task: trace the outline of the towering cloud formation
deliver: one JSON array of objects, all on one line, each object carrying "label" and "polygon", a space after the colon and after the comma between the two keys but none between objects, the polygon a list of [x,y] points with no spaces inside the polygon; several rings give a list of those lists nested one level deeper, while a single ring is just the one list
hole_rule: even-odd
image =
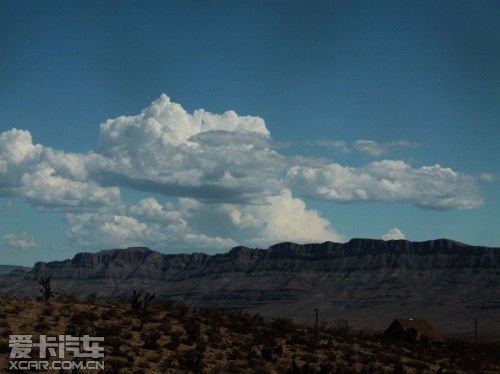
[{"label": "towering cloud formation", "polygon": [[[242,242],[264,244],[284,240],[297,241],[344,240],[318,212],[307,208],[302,197],[343,203],[356,202],[405,203],[426,209],[470,209],[482,204],[481,196],[473,178],[439,165],[414,167],[402,161],[383,160],[358,168],[343,166],[333,162],[309,157],[291,157],[280,154],[274,146],[269,131],[261,117],[240,116],[231,110],[219,116],[200,109],[190,113],[163,95],[137,115],[110,119],[100,126],[98,151],[81,154],[66,153],[33,143],[29,131],[13,129],[0,134],[0,196],[20,196],[38,210],[54,210],[67,212],[68,235],[80,244],[95,245],[147,244],[157,247],[162,245],[228,247]],[[124,187],[138,191],[159,194],[134,202],[124,202],[119,191]],[[408,146],[408,144],[391,144],[379,145],[365,142],[357,145],[366,151]],[[164,197],[165,202],[157,201],[160,194]]]},{"label": "towering cloud formation", "polygon": [[271,149],[270,134],[261,117],[239,116],[231,111],[218,116],[199,109],[190,115],[178,104],[171,102],[167,96],[163,95],[138,115],[110,120],[100,126],[100,152],[103,157],[94,166],[94,178],[106,185],[121,185],[140,190],[159,193],[168,196],[179,196],[190,197],[209,202],[247,202],[251,200],[258,200],[262,202],[264,197],[277,193],[282,189],[278,177],[279,170],[286,167],[286,160]]}]

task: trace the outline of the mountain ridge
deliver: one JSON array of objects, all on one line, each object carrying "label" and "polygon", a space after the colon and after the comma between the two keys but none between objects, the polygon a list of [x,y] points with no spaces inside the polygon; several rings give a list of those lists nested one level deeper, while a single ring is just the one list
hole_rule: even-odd
[{"label": "mountain ridge", "polygon": [[13,271],[18,271],[16,270],[24,271],[28,271],[32,269],[32,268],[24,266],[16,265],[0,265],[0,275],[7,274]]},{"label": "mountain ridge", "polygon": [[[413,242],[406,240],[391,240],[387,241],[375,239],[356,238],[344,243],[337,243],[328,241],[322,243],[298,244],[291,242],[284,242],[273,245],[267,249],[251,248],[244,246],[238,246],[225,253],[210,255],[200,252],[172,254],[163,254],[147,247],[135,247],[108,249],[97,252],[79,252],[71,259],[60,261],[54,261],[50,263],[63,263],[69,261],[83,264],[93,259],[92,265],[101,258],[107,261],[121,259],[126,256],[131,262],[157,252],[166,258],[177,258],[198,257],[205,258],[223,256],[234,258],[238,257],[253,258],[289,258],[319,260],[343,257],[350,255],[360,256],[365,255],[374,255],[387,252],[401,253],[419,255],[440,254],[448,254],[457,249],[468,250],[473,253],[491,253],[500,249],[500,248],[470,245],[448,239],[439,239],[420,242]],[[39,261],[32,267],[35,271],[48,262]]]},{"label": "mountain ridge", "polygon": [[102,299],[123,300],[130,298],[131,290],[135,289],[157,293],[157,300],[180,300],[194,307],[212,306],[233,309],[243,309],[269,316],[284,315],[310,324],[313,309],[320,308],[329,324],[337,318],[348,318],[355,325],[382,328],[388,318],[405,316],[430,318],[445,330],[470,331],[470,322],[477,315],[494,330],[500,334],[500,322],[496,316],[500,308],[500,248],[473,246],[447,239],[412,242],[405,240],[388,241],[368,239],[353,239],[345,243],[330,242],[303,244],[284,242],[262,249],[238,246],[225,253],[212,255],[197,252],[190,254],[163,254],[145,247],[106,250],[95,253],[83,252],[63,261],[37,262],[31,271],[12,273],[0,277],[0,294],[21,297],[34,297],[39,295],[38,278],[51,275],[54,289],[60,292],[84,296],[96,291]]}]

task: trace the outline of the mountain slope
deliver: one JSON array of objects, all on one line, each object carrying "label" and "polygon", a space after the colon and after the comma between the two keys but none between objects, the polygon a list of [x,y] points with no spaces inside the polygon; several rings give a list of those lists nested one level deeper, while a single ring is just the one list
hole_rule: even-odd
[{"label": "mountain slope", "polygon": [[210,256],[202,253],[167,255],[144,248],[113,249],[94,253],[80,253],[70,260],[36,264],[30,273],[13,273],[0,277],[0,292],[5,295],[31,297],[39,295],[38,279],[42,276],[52,276],[55,291],[84,295],[96,291],[100,297],[117,300],[129,298],[133,289],[157,293],[157,299],[181,299],[194,307],[211,306],[227,308],[240,308],[270,316],[282,315],[291,317],[300,322],[311,323],[314,318],[314,308],[320,309],[320,319],[332,324],[339,318],[348,319],[353,326],[359,328],[383,329],[396,317],[429,318],[437,328],[446,333],[467,333],[473,331],[474,318],[478,317],[480,324],[491,333],[500,334],[500,322],[497,316],[500,309],[500,249],[470,246],[446,239],[421,242],[354,239],[344,244],[328,242],[320,244],[299,245],[292,243],[279,243],[266,250],[237,247],[227,253]]},{"label": "mountain slope", "polygon": [[0,275],[6,274],[11,272],[15,270],[22,270],[27,271],[31,270],[31,268],[22,266],[12,265],[0,265]]}]

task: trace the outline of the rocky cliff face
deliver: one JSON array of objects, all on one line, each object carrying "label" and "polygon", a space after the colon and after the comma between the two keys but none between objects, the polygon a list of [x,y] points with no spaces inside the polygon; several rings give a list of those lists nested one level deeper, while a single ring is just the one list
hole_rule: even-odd
[{"label": "rocky cliff face", "polygon": [[500,321],[497,316],[500,309],[500,248],[475,247],[445,239],[421,242],[354,239],[344,244],[328,242],[317,244],[300,245],[292,243],[279,243],[266,250],[237,247],[227,253],[210,256],[202,253],[167,255],[144,248],[113,249],[95,253],[80,253],[70,260],[46,263],[39,261],[30,272],[16,272],[0,277],[0,293],[15,296],[33,297],[39,294],[37,280],[42,276],[52,275],[54,289],[81,296],[96,291],[100,297],[111,299],[128,299],[133,289],[156,292],[158,299],[180,299],[195,307],[210,306],[229,308],[241,308],[270,316],[285,315],[304,323],[312,322],[314,309],[319,308],[324,321],[331,324],[338,318],[347,318],[358,328],[382,328],[396,317],[428,318],[445,332],[472,331],[475,315],[500,335]]}]

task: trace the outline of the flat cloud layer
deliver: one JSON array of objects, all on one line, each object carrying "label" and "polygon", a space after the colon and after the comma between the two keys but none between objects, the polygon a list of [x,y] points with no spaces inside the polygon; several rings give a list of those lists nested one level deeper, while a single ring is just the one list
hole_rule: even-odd
[{"label": "flat cloud layer", "polygon": [[[357,202],[404,203],[427,209],[442,210],[475,208],[482,204],[482,198],[474,178],[439,165],[413,167],[401,160],[383,160],[355,168],[312,157],[288,157],[279,153],[263,120],[258,117],[237,115],[233,110],[218,116],[200,109],[191,114],[163,95],[137,115],[110,119],[100,126],[98,151],[84,154],[67,153],[33,143],[29,131],[13,129],[0,134],[0,196],[15,196],[23,198],[37,210],[65,211],[69,237],[79,244],[92,246],[137,244],[191,246],[228,247],[244,242],[264,245],[283,240],[302,242],[328,240],[340,241],[344,239],[319,212],[308,209],[301,197],[344,203]],[[125,188],[162,195],[175,201],[162,204],[152,197],[133,203],[123,202],[119,188]],[[385,143],[381,145],[366,141],[357,145],[367,151],[383,153],[387,148],[405,148],[408,144]]]},{"label": "flat cloud layer", "polygon": [[345,203],[354,202],[409,203],[421,208],[438,210],[461,209],[468,209],[480,206],[483,200],[473,178],[456,172],[449,168],[444,168],[439,165],[425,166],[416,169],[402,161],[385,160],[371,163],[361,168],[345,167],[335,163],[325,163],[313,166],[307,165],[296,165],[288,169],[286,180],[303,196],[311,198]]},{"label": "flat cloud layer", "polygon": [[372,140],[359,140],[355,142],[354,147],[361,152],[373,156],[380,156],[394,150],[412,148],[418,147],[418,144],[403,140],[390,142],[386,143],[380,144]]}]

